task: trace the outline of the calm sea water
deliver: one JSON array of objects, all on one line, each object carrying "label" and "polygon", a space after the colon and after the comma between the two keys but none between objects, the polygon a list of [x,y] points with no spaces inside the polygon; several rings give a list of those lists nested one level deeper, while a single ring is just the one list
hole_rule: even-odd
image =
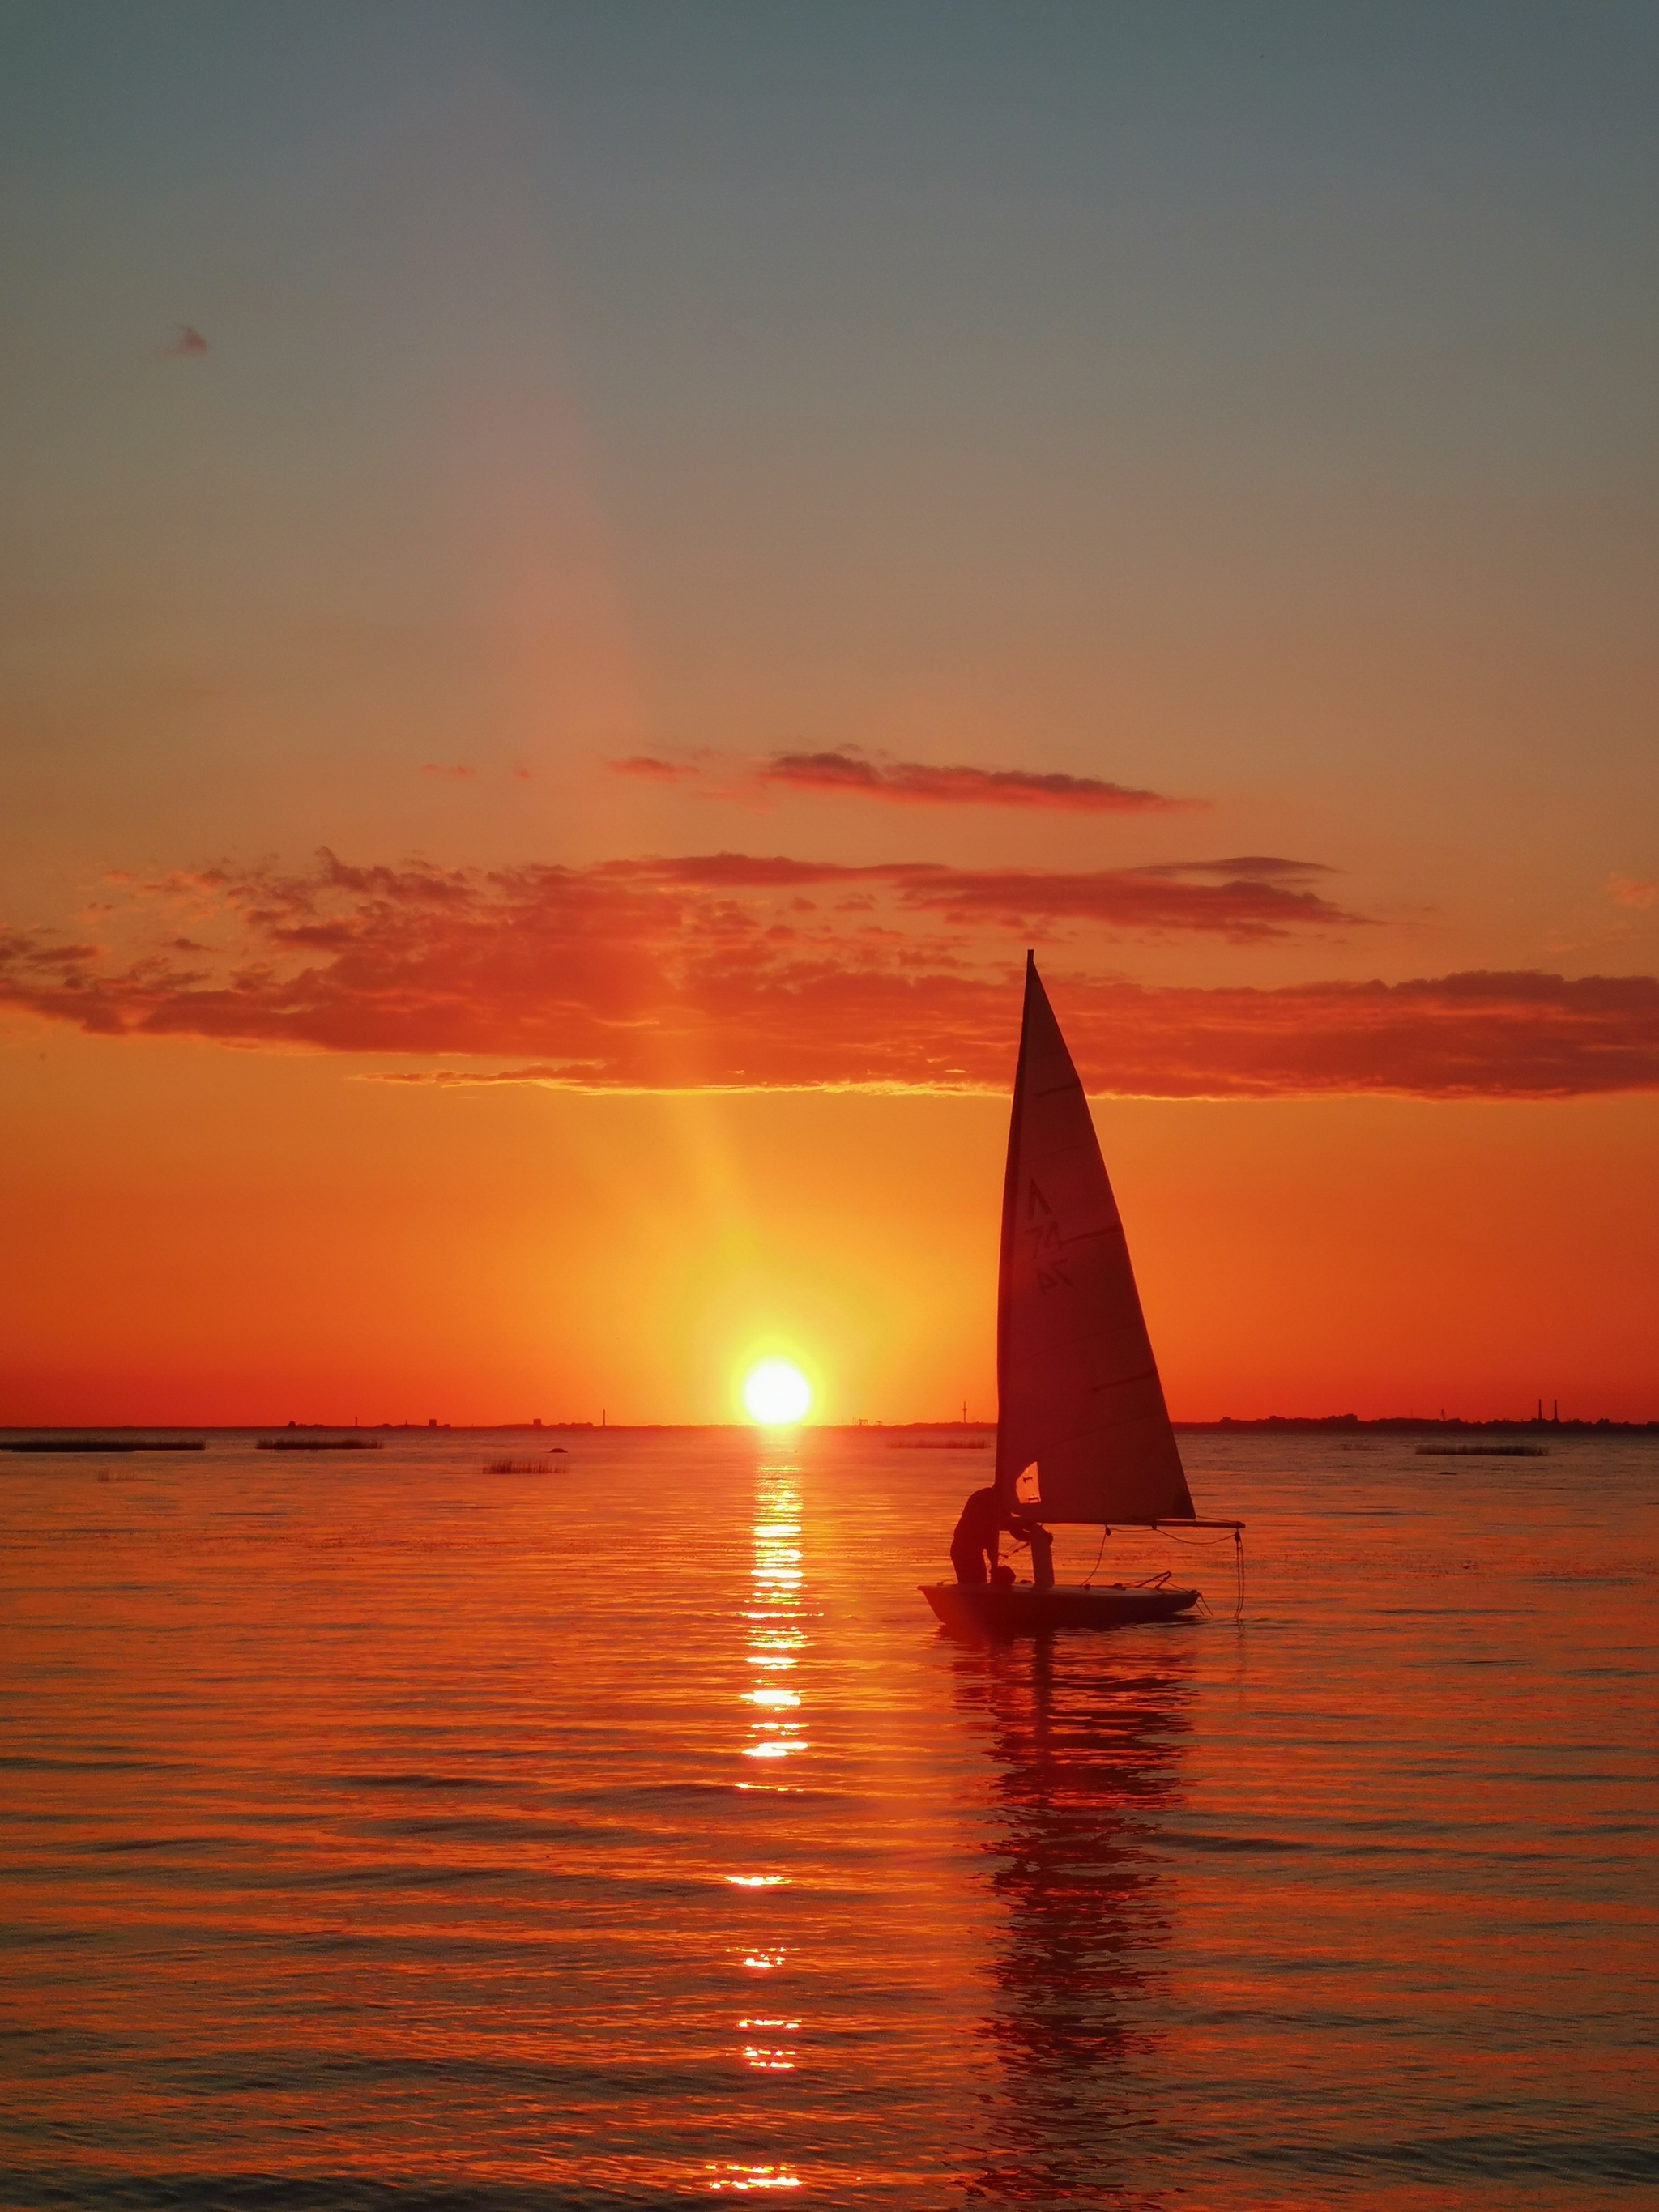
[{"label": "calm sea water", "polygon": [[501,1438],[448,1432],[343,1457],[272,1455],[222,1436],[191,1458],[0,1459],[2,2202],[27,2207],[630,2206],[767,2193],[830,2205],[1632,2205],[1659,2183],[1655,1960],[1659,1441],[1561,1441],[1540,1460],[1420,1458],[1410,1443],[1187,1437],[1199,1509],[1249,1519],[1247,1610],[1235,1622],[1231,1550],[1144,1536],[1109,1547],[1108,1579],[1175,1566],[1206,1588],[1212,1618],[985,1650],[946,1640],[914,1587],[941,1573],[953,1514],[988,1457],[811,1431],[571,1435],[552,1474],[488,1474]]}]

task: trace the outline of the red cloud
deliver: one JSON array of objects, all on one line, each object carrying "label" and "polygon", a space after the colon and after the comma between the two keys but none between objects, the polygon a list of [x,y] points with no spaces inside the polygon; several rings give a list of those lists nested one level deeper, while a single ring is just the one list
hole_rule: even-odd
[{"label": "red cloud", "polygon": [[[1363,921],[1310,891],[1263,879],[1263,868],[1304,875],[1315,872],[1312,863],[1244,862],[1256,875],[1229,876],[1233,862],[1180,864],[1158,868],[1062,872],[1032,870],[969,870],[924,863],[890,863],[861,866],[727,854],[690,858],[609,863],[595,874],[686,890],[755,892],[828,885],[860,895],[860,910],[870,910],[872,889],[884,891],[900,910],[937,915],[956,924],[1024,928],[1033,921],[1066,920],[1094,924],[1116,934],[1157,936],[1197,932],[1238,942],[1283,936],[1307,928],[1365,926]],[[1194,883],[1182,878],[1219,873],[1223,881]]]},{"label": "red cloud", "polygon": [[[876,761],[850,748],[781,755],[742,767],[729,763],[711,795],[731,795],[735,789],[783,787],[910,805],[1042,808],[1073,811],[1133,813],[1204,811],[1209,802],[1178,799],[1097,779],[1066,774]],[[702,772],[700,763],[641,755],[609,763],[614,772],[653,781],[678,781],[698,778]]]},{"label": "red cloud", "polygon": [[1060,872],[939,869],[903,885],[900,895],[910,904],[937,909],[956,921],[993,916],[1023,924],[1063,919],[1095,923],[1117,933],[1152,936],[1187,931],[1206,932],[1237,942],[1280,937],[1300,927],[1358,926],[1362,919],[1329,903],[1310,890],[1292,890],[1278,884],[1239,878],[1194,884],[1162,870]]},{"label": "red cloud", "polygon": [[1136,872],[1152,878],[1216,878],[1285,882],[1301,882],[1336,872],[1325,865],[1274,856],[1245,855],[1206,861],[1182,861],[1144,866]]},{"label": "red cloud", "polygon": [[1205,803],[1176,799],[1092,777],[957,765],[939,767],[904,761],[883,765],[847,748],[825,751],[779,754],[757,768],[755,779],[763,784],[872,798],[901,804],[1042,808],[1076,811],[1132,813],[1191,811]]},{"label": "red cloud", "polygon": [[[552,1081],[589,1089],[873,1085],[1001,1091],[1009,1081],[1019,947],[1012,923],[1030,915],[1081,916],[1117,930],[1199,930],[1227,936],[1331,924],[1336,914],[1311,893],[1261,880],[1188,884],[1145,873],[1048,878],[899,865],[865,868],[730,854],[495,871],[349,866],[326,854],[306,872],[204,870],[135,889],[125,955],[27,931],[0,934],[0,1004],[106,1034],[178,1035],[356,1052],[520,1059],[520,1066],[422,1079]],[[1285,988],[1156,989],[1053,969],[1049,979],[1085,1078],[1101,1091],[1171,1097],[1385,1091],[1429,1096],[1541,1096],[1659,1088],[1659,980],[1474,974],[1400,983],[1324,983]],[[218,936],[231,946],[180,964],[165,909],[181,900],[214,906]],[[836,897],[803,912],[803,887],[852,894],[860,913],[837,919]]]},{"label": "red cloud", "polygon": [[169,343],[156,349],[155,357],[158,359],[197,357],[204,355],[210,349],[208,343],[199,331],[188,324],[176,326],[174,337]]},{"label": "red cloud", "polygon": [[474,768],[465,764],[446,764],[428,762],[422,763],[421,772],[424,775],[440,778],[460,780],[471,780],[475,775]]}]

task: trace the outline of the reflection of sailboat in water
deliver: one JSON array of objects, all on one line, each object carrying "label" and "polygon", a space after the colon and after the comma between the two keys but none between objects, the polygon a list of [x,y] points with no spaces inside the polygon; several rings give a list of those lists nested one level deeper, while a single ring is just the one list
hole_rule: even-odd
[{"label": "reflection of sailboat in water", "polygon": [[[948,1628],[1009,1632],[1063,1626],[1103,1626],[1170,1618],[1194,1606],[1200,1594],[1161,1576],[1140,1585],[1054,1585],[1046,1522],[1151,1526],[1242,1528],[1238,1522],[1197,1522],[1141,1309],[1123,1231],[1083,1088],[1030,953],[1004,1188],[998,1315],[999,1423],[994,1486],[970,1498],[951,1547],[957,1582],[922,1586],[924,1596]],[[1000,1529],[1030,1539],[1036,1582],[1020,1586],[996,1563]],[[1036,1488],[1028,1498],[1018,1486],[1034,1472]]]},{"label": "reflection of sailboat in water", "polygon": [[1158,1812],[1176,1801],[1188,1698],[1188,1652],[1165,1644],[1104,1672],[1093,1644],[1036,1643],[957,1662],[958,1698],[986,1710],[999,1778],[988,1849],[996,1862],[991,1884],[1006,1909],[1004,1943],[992,1969],[999,1997],[983,2027],[1000,2060],[1006,2094],[991,2117],[975,2195],[1009,2202],[1154,2203],[1131,2179],[1146,2156],[1141,2130],[1152,2118],[1158,2099],[1153,2003],[1170,1928],[1168,1877],[1158,1865],[1149,1830]]}]

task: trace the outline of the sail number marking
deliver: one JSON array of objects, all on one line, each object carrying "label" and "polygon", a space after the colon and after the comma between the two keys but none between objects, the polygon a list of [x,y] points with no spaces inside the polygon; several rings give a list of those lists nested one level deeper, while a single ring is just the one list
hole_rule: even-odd
[{"label": "sail number marking", "polygon": [[1032,1177],[1028,1183],[1027,1232],[1039,1291],[1045,1295],[1058,1285],[1072,1286],[1072,1279],[1061,1262],[1062,1240],[1057,1218]]}]

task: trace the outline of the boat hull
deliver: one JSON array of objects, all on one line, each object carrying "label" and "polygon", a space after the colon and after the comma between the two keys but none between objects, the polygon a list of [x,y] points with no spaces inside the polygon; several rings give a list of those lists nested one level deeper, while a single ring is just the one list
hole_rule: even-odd
[{"label": "boat hull", "polygon": [[1173,1587],[1058,1586],[1042,1591],[1030,1584],[1002,1586],[949,1583],[918,1586],[941,1624],[954,1632],[980,1638],[1016,1636],[1062,1627],[1103,1629],[1173,1619],[1190,1610],[1200,1595],[1195,1589]]}]

